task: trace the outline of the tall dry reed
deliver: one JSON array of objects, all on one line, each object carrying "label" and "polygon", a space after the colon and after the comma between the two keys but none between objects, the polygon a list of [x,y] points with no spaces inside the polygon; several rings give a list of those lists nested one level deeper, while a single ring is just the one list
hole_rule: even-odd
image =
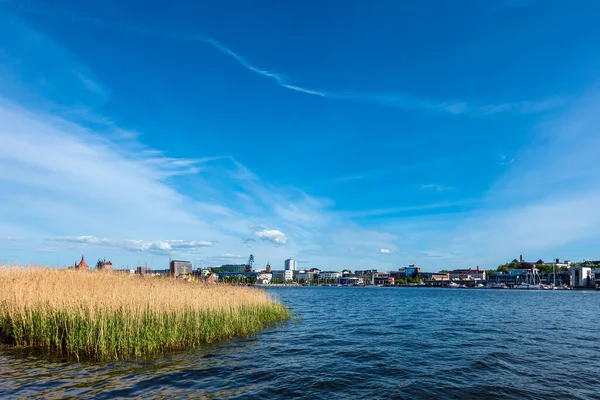
[{"label": "tall dry reed", "polygon": [[96,360],[138,358],[168,350],[191,348],[223,339],[257,332],[266,326],[290,319],[290,313],[283,305],[270,299],[263,290],[253,288],[189,283],[167,278],[132,276],[116,272],[109,273],[37,268],[0,267],[0,336],[2,340],[23,347],[36,346],[77,358],[84,357]]}]

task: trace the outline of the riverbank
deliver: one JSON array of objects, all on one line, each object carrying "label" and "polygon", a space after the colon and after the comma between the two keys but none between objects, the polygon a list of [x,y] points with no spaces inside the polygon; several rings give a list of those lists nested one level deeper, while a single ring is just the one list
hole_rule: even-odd
[{"label": "riverbank", "polygon": [[194,348],[223,339],[253,334],[272,324],[283,322],[291,317],[289,310],[281,304],[272,300],[266,292],[257,288],[191,283],[171,279],[134,276],[116,273],[89,272],[43,268],[0,268],[0,337],[2,342],[22,347],[38,347],[70,357],[97,360],[139,358],[171,350]]}]

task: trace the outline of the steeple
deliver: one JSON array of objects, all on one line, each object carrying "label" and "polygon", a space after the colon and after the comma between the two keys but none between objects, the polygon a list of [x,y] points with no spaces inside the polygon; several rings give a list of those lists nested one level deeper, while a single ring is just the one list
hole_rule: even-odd
[{"label": "steeple", "polygon": [[82,256],[80,263],[75,266],[76,269],[89,270],[89,267],[85,261],[84,258],[83,253]]}]

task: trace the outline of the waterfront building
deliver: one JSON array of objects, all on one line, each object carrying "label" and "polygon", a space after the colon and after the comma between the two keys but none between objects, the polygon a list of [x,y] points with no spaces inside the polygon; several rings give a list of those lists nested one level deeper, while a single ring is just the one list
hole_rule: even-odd
[{"label": "waterfront building", "polygon": [[247,268],[246,264],[228,264],[220,266],[218,269],[221,272],[232,274],[241,274],[245,272]]},{"label": "waterfront building", "polygon": [[318,273],[318,278],[319,280],[328,279],[338,279],[341,277],[341,273],[337,271],[322,271]]},{"label": "waterfront building", "polygon": [[404,268],[404,271],[405,277],[410,277],[417,276],[421,271],[420,267],[418,267],[414,264],[409,264],[409,266]]},{"label": "waterfront building", "polygon": [[371,269],[369,270],[355,270],[355,275],[359,277],[371,277],[373,273],[377,273],[378,271],[375,269]]},{"label": "waterfront building", "polygon": [[256,275],[256,283],[259,284],[270,284],[273,276],[271,273],[261,273]]},{"label": "waterfront building", "polygon": [[431,280],[440,281],[444,280],[446,281],[450,280],[450,274],[448,273],[439,272],[435,273],[429,272],[421,272],[418,277],[424,280]]},{"label": "waterfront building", "polygon": [[470,269],[457,269],[450,271],[449,275],[451,280],[486,280],[486,273],[484,270],[480,270],[478,265],[475,270]]},{"label": "waterfront building", "polygon": [[556,271],[556,275],[553,273],[540,273],[540,279],[541,283],[550,285],[551,284],[555,284],[558,286],[570,286],[571,282],[571,278],[570,274],[568,270],[563,270],[559,271]]},{"label": "waterfront building", "polygon": [[296,278],[299,280],[304,279],[302,280],[308,281],[313,281],[311,280],[315,279],[316,275],[315,273],[309,270],[301,270],[297,272]]},{"label": "waterfront building", "polygon": [[339,284],[344,285],[350,286],[357,285],[364,285],[364,281],[362,278],[354,277],[340,277],[338,281]]},{"label": "waterfront building", "polygon": [[321,271],[320,269],[316,268],[312,268],[308,270],[306,270],[306,269],[298,271],[296,275],[297,280],[303,279],[308,282],[311,282],[318,279],[318,276]]},{"label": "waterfront building", "polygon": [[395,280],[404,279],[406,278],[405,269],[403,268],[398,269],[400,270],[394,271],[390,271],[390,276],[395,278]]},{"label": "waterfront building", "polygon": [[178,276],[184,274],[192,273],[193,269],[191,261],[175,260],[171,260],[169,266],[169,272],[171,276]]},{"label": "waterfront building", "polygon": [[293,279],[293,271],[291,270],[273,270],[272,273],[272,280],[279,279],[285,282],[286,281],[292,281]]},{"label": "waterfront building", "polygon": [[377,285],[392,286],[395,284],[395,278],[391,276],[390,275],[390,274],[379,273],[379,274],[373,276],[373,284]]},{"label": "waterfront building", "polygon": [[420,277],[421,275],[421,269],[414,264],[409,264],[409,266],[400,268],[396,271],[393,271],[389,273],[391,277],[395,278],[396,280],[401,279],[406,280],[407,278]]},{"label": "waterfront building", "polygon": [[537,268],[533,267],[532,268],[522,269],[510,269],[504,272],[495,272],[489,275],[487,279],[488,284],[504,284],[510,287],[518,285],[522,283],[527,282],[527,276],[533,276],[538,275],[539,271]]},{"label": "waterfront building", "polygon": [[594,283],[594,277],[592,274],[592,269],[588,266],[579,265],[577,266],[573,266],[569,268],[569,272],[570,276],[571,284],[574,287],[592,287]]},{"label": "waterfront building", "polygon": [[295,271],[296,269],[296,260],[289,258],[290,259],[286,259],[284,263],[284,269],[287,270]]}]

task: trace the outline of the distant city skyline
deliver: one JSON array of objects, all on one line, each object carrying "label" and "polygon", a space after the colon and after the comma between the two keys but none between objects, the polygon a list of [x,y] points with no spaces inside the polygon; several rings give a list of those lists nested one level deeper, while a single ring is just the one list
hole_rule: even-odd
[{"label": "distant city skyline", "polygon": [[85,254],[89,262],[106,257],[114,266],[139,265],[167,266],[170,257],[213,265],[245,262],[253,252],[258,267],[270,262],[277,270],[289,256],[324,270],[367,269],[392,270],[414,262],[425,271],[475,267],[489,270],[522,254],[528,259],[600,259],[600,166],[597,155],[600,144],[599,26],[600,3],[591,1],[528,0],[497,2],[426,0],[419,3],[319,1],[258,4],[236,1],[212,3],[132,2],[23,1],[5,0],[0,5],[0,262],[68,266]]}]

